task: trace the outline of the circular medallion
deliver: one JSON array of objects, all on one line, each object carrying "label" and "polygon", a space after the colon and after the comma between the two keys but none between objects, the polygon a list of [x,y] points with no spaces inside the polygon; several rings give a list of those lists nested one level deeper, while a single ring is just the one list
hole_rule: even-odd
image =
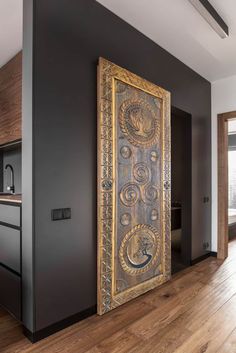
[{"label": "circular medallion", "polygon": [[107,191],[112,189],[112,181],[108,179],[107,179],[103,181],[102,183],[102,187],[104,190],[108,190]]},{"label": "circular medallion", "polygon": [[155,209],[154,208],[151,212],[151,213],[150,217],[152,221],[156,221],[158,218],[158,211]]},{"label": "circular medallion", "polygon": [[126,226],[130,224],[131,220],[131,215],[128,213],[126,213],[122,215],[120,219],[120,223],[124,226]]},{"label": "circular medallion", "polygon": [[126,183],[122,188],[120,192],[120,199],[121,201],[125,206],[130,207],[134,206],[139,199],[140,197],[140,190],[138,186],[134,183]]},{"label": "circular medallion", "polygon": [[123,146],[122,148],[121,146],[120,152],[121,156],[125,159],[129,159],[130,158],[132,153],[130,148],[127,146]]},{"label": "circular medallion", "polygon": [[150,173],[149,169],[146,165],[145,163],[137,163],[134,167],[133,174],[135,179],[138,183],[143,184],[147,183],[149,181]]},{"label": "circular medallion", "polygon": [[157,229],[149,225],[143,224],[137,225],[128,232],[123,239],[119,251],[119,257],[121,265],[124,271],[132,275],[136,275],[144,273],[151,269],[157,260],[160,253],[160,237],[158,233]]},{"label": "circular medallion", "polygon": [[152,162],[156,162],[158,158],[158,153],[155,151],[151,151],[150,155],[150,159]]},{"label": "circular medallion", "polygon": [[150,104],[146,101],[142,99],[138,99],[134,100],[129,99],[124,102],[120,107],[119,120],[120,126],[122,131],[127,138],[129,142],[135,146],[142,147],[149,147],[155,144],[159,140],[160,134],[160,123],[157,115],[152,108]]},{"label": "circular medallion", "polygon": [[143,191],[142,194],[142,198],[145,203],[149,205],[151,205],[157,201],[159,197],[159,192],[156,186],[150,183],[145,186]]}]

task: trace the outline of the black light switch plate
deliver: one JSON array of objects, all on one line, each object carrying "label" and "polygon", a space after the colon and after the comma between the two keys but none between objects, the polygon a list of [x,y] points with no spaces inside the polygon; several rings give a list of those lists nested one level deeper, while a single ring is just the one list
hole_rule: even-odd
[{"label": "black light switch plate", "polygon": [[63,219],[71,219],[71,208],[64,208],[62,211],[63,215]]},{"label": "black light switch plate", "polygon": [[51,212],[51,217],[52,221],[56,221],[61,220],[71,219],[71,208],[64,208],[62,209],[53,209]]},{"label": "black light switch plate", "polygon": [[60,220],[62,219],[62,209],[53,209],[51,212],[51,217],[53,221]]}]

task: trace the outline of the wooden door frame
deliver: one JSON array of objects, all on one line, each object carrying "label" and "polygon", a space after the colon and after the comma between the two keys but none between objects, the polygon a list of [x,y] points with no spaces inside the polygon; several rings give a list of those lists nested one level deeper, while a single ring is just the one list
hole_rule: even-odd
[{"label": "wooden door frame", "polygon": [[228,255],[228,121],[236,119],[236,110],[231,112],[224,113],[222,114],[218,114],[218,242],[217,257],[222,260],[226,259]]}]

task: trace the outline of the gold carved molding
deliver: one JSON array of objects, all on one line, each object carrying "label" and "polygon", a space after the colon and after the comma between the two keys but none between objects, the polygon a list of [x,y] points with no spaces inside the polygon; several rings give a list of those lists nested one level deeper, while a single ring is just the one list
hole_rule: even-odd
[{"label": "gold carved molding", "polygon": [[[98,129],[97,133],[98,149],[98,197],[97,206],[98,228],[98,259],[97,286],[98,314],[103,314],[128,301],[169,280],[171,275],[171,260],[170,217],[171,213],[170,198],[170,93],[150,82],[100,57],[98,68]],[[142,161],[134,162],[132,180],[120,186],[118,180],[118,156],[126,163],[139,149],[143,151],[148,148],[150,149],[149,160],[151,167]],[[136,224],[131,227],[131,218],[139,219],[133,214],[135,207],[142,204],[150,215],[150,224]],[[122,103],[119,109],[119,115],[116,111],[116,91],[120,92],[127,87],[136,88],[135,97]],[[124,276],[130,276],[129,286],[123,290],[116,289],[117,263],[120,269],[124,271]],[[155,185],[151,181],[151,168],[160,158],[160,174],[159,183]],[[161,113],[158,119],[154,106],[149,105],[138,93],[143,92],[154,99]],[[127,228],[117,250],[117,242],[118,222],[120,227]],[[147,252],[144,263],[139,260],[140,254],[140,242]],[[125,210],[118,220],[117,198]],[[138,282],[141,275],[145,275],[151,268],[153,272],[146,280]],[[160,148],[160,153],[151,147],[159,142]],[[118,149],[119,141],[128,141]],[[157,222],[160,216],[158,229],[151,224]],[[140,108],[147,118],[140,117]],[[130,268],[128,263],[133,262],[134,269]],[[130,285],[135,277],[136,279],[135,285]],[[117,128],[120,132],[119,139],[117,133]],[[151,209],[149,205],[157,205]],[[151,259],[149,263],[148,255]]]}]

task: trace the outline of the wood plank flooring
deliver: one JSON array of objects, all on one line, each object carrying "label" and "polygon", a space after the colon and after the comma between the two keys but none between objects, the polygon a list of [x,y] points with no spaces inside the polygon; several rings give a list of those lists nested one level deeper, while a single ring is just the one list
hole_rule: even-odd
[{"label": "wood plank flooring", "polygon": [[101,317],[95,315],[33,345],[23,336],[20,325],[4,311],[0,309],[0,353],[65,353],[169,353],[173,352],[180,353],[236,353],[236,239],[229,244],[229,258],[223,262],[212,257],[175,275],[169,283],[144,295]]}]

